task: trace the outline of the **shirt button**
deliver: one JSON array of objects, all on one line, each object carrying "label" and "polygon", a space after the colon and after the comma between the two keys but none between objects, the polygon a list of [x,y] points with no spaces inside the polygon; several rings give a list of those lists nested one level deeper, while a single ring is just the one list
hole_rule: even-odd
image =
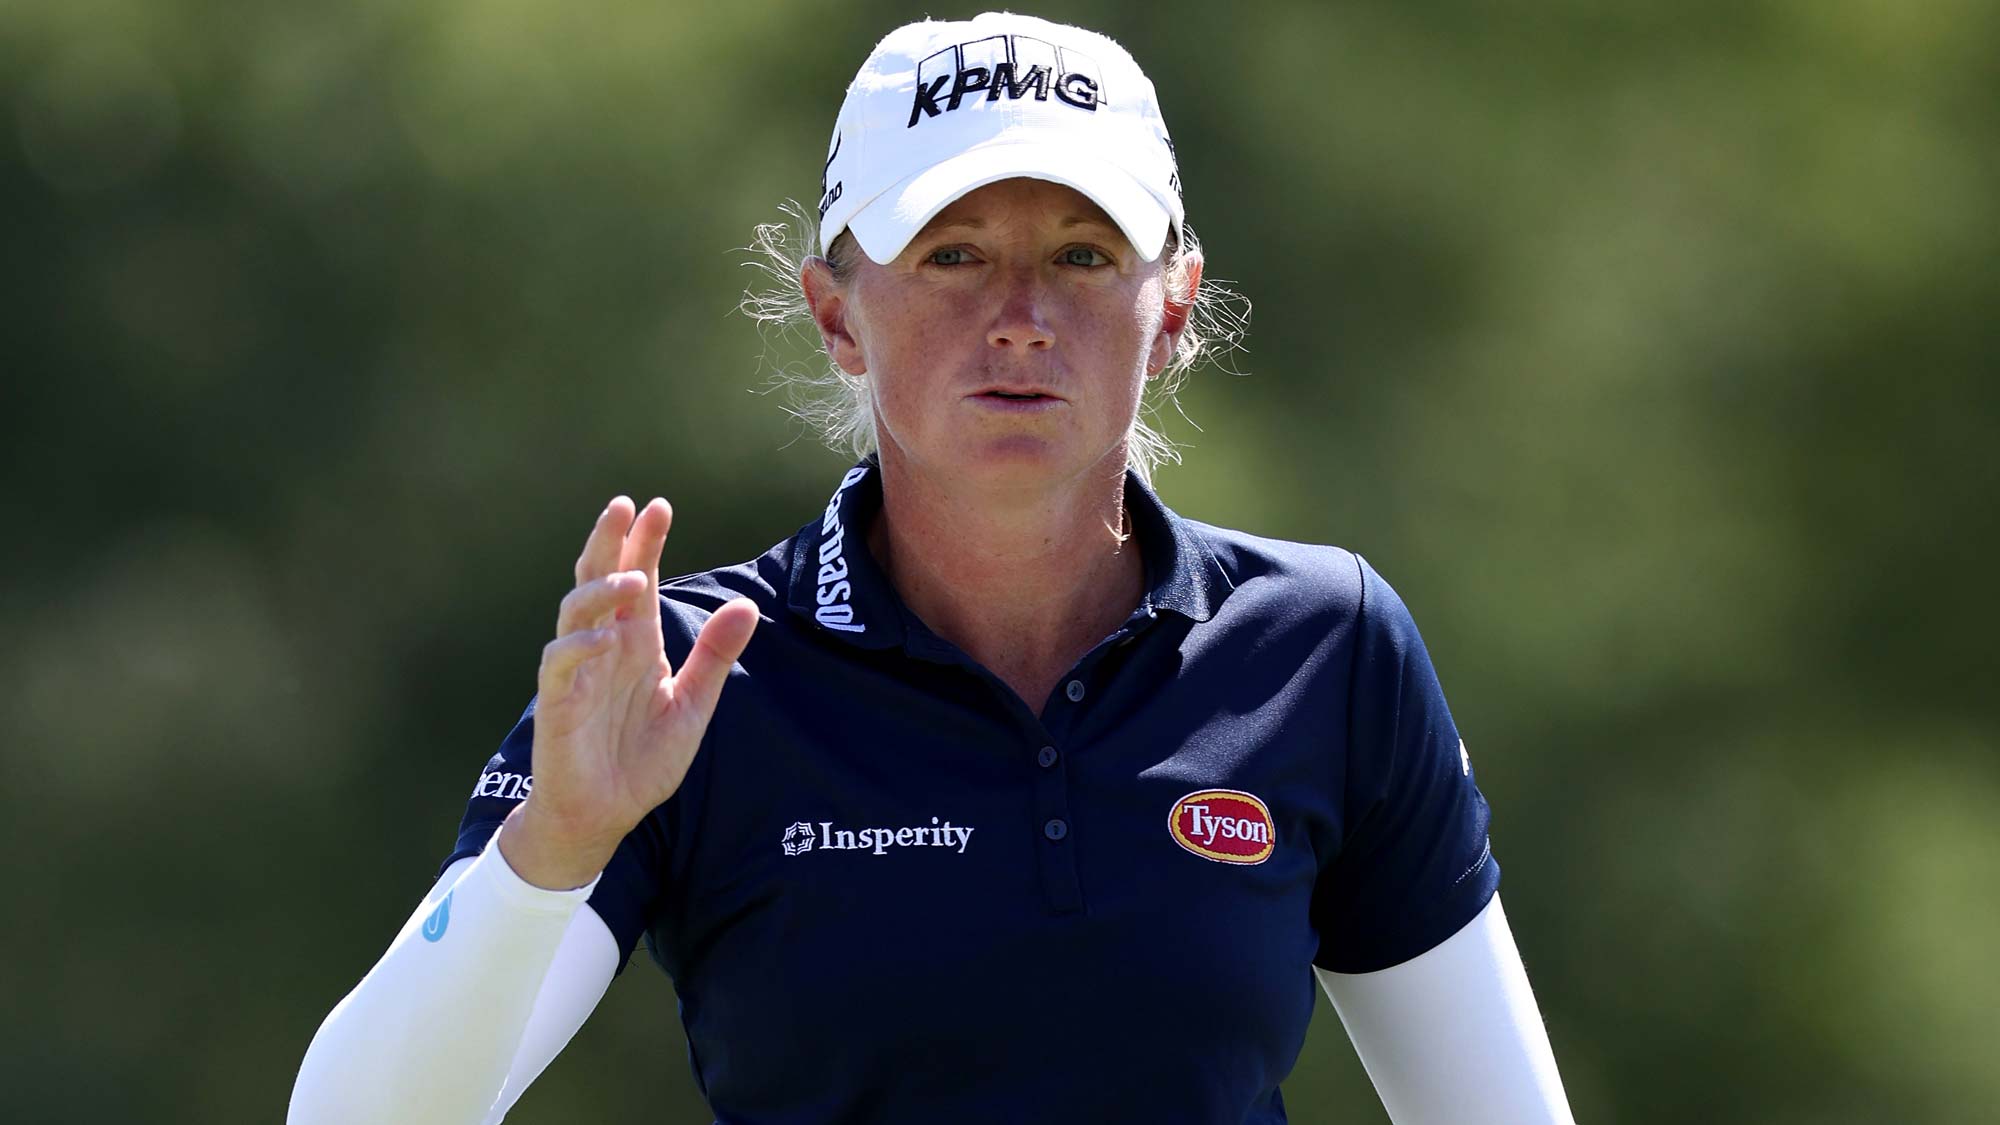
[{"label": "shirt button", "polygon": [[1066,837],[1068,830],[1066,822],[1061,819],[1049,819],[1044,826],[1044,834],[1050,841],[1060,841]]},{"label": "shirt button", "polygon": [[1052,746],[1045,746],[1040,749],[1036,760],[1041,767],[1048,768],[1054,766],[1059,756],[1058,751]]},{"label": "shirt button", "polygon": [[1065,693],[1070,702],[1080,702],[1085,694],[1085,687],[1081,681],[1072,679],[1066,686]]}]

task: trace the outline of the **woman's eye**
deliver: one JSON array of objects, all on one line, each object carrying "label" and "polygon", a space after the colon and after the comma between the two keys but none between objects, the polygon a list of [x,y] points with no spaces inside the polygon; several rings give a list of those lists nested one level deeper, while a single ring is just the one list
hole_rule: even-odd
[{"label": "woman's eye", "polygon": [[1061,257],[1064,264],[1076,266],[1088,267],[1109,264],[1108,257],[1096,249],[1086,246],[1074,246],[1063,251]]},{"label": "woman's eye", "polygon": [[961,247],[946,247],[933,251],[929,256],[930,263],[935,265],[948,266],[964,264],[970,260],[968,251]]}]

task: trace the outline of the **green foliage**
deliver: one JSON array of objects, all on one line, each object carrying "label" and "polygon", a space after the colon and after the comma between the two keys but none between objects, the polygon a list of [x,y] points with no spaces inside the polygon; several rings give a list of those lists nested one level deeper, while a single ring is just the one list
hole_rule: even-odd
[{"label": "green foliage", "polygon": [[[1044,11],[1123,39],[1158,82],[1211,268],[1257,302],[1243,377],[1198,373],[1169,429],[1190,448],[1160,486],[1190,516],[1363,550],[1396,584],[1422,624],[1493,804],[1512,917],[1581,1120],[1633,1122],[1965,1122],[2000,1104],[1993,1050],[1997,757],[1994,311],[2000,307],[1998,8],[1963,0],[1646,5],[1158,4],[1096,0]],[[736,251],[786,197],[811,198],[840,91],[877,36],[921,11],[906,4],[444,3],[283,7],[216,0],[82,0],[0,6],[0,206],[5,212],[5,649],[11,806],[3,829],[11,1019],[26,1035],[0,1068],[15,1120],[271,1120],[318,1019],[376,957],[445,854],[469,782],[523,703],[577,544],[607,495],[666,493],[679,510],[667,566],[688,571],[750,556],[813,515],[840,465],[759,394],[771,365],[811,359],[730,312],[749,275]],[[523,1104],[518,1120],[707,1120],[687,1078],[668,983],[642,965]],[[1299,1121],[1382,1119],[1330,1010],[1323,1010],[1287,1095]]]}]

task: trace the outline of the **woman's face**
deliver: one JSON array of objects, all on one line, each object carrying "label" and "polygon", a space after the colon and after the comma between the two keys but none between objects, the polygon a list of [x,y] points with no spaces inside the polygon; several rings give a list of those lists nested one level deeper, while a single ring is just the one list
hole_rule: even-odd
[{"label": "woman's face", "polygon": [[1144,262],[1108,215],[1077,190],[1049,182],[1017,177],[974,190],[947,207],[887,266],[860,256],[845,283],[835,282],[823,262],[808,266],[805,288],[831,355],[844,370],[868,380],[881,452],[930,479],[1016,485],[1060,483],[1108,465],[1123,471],[1126,435],[1138,409],[1143,381],[1163,369],[1188,312],[1187,302],[1169,302],[1162,261]]}]

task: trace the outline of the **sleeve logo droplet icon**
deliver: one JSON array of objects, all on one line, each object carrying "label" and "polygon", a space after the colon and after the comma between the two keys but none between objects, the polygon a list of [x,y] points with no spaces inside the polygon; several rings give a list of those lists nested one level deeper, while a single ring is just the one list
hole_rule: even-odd
[{"label": "sleeve logo droplet icon", "polygon": [[448,893],[445,897],[425,920],[421,932],[423,938],[428,942],[435,943],[441,940],[448,928],[452,893]]}]

